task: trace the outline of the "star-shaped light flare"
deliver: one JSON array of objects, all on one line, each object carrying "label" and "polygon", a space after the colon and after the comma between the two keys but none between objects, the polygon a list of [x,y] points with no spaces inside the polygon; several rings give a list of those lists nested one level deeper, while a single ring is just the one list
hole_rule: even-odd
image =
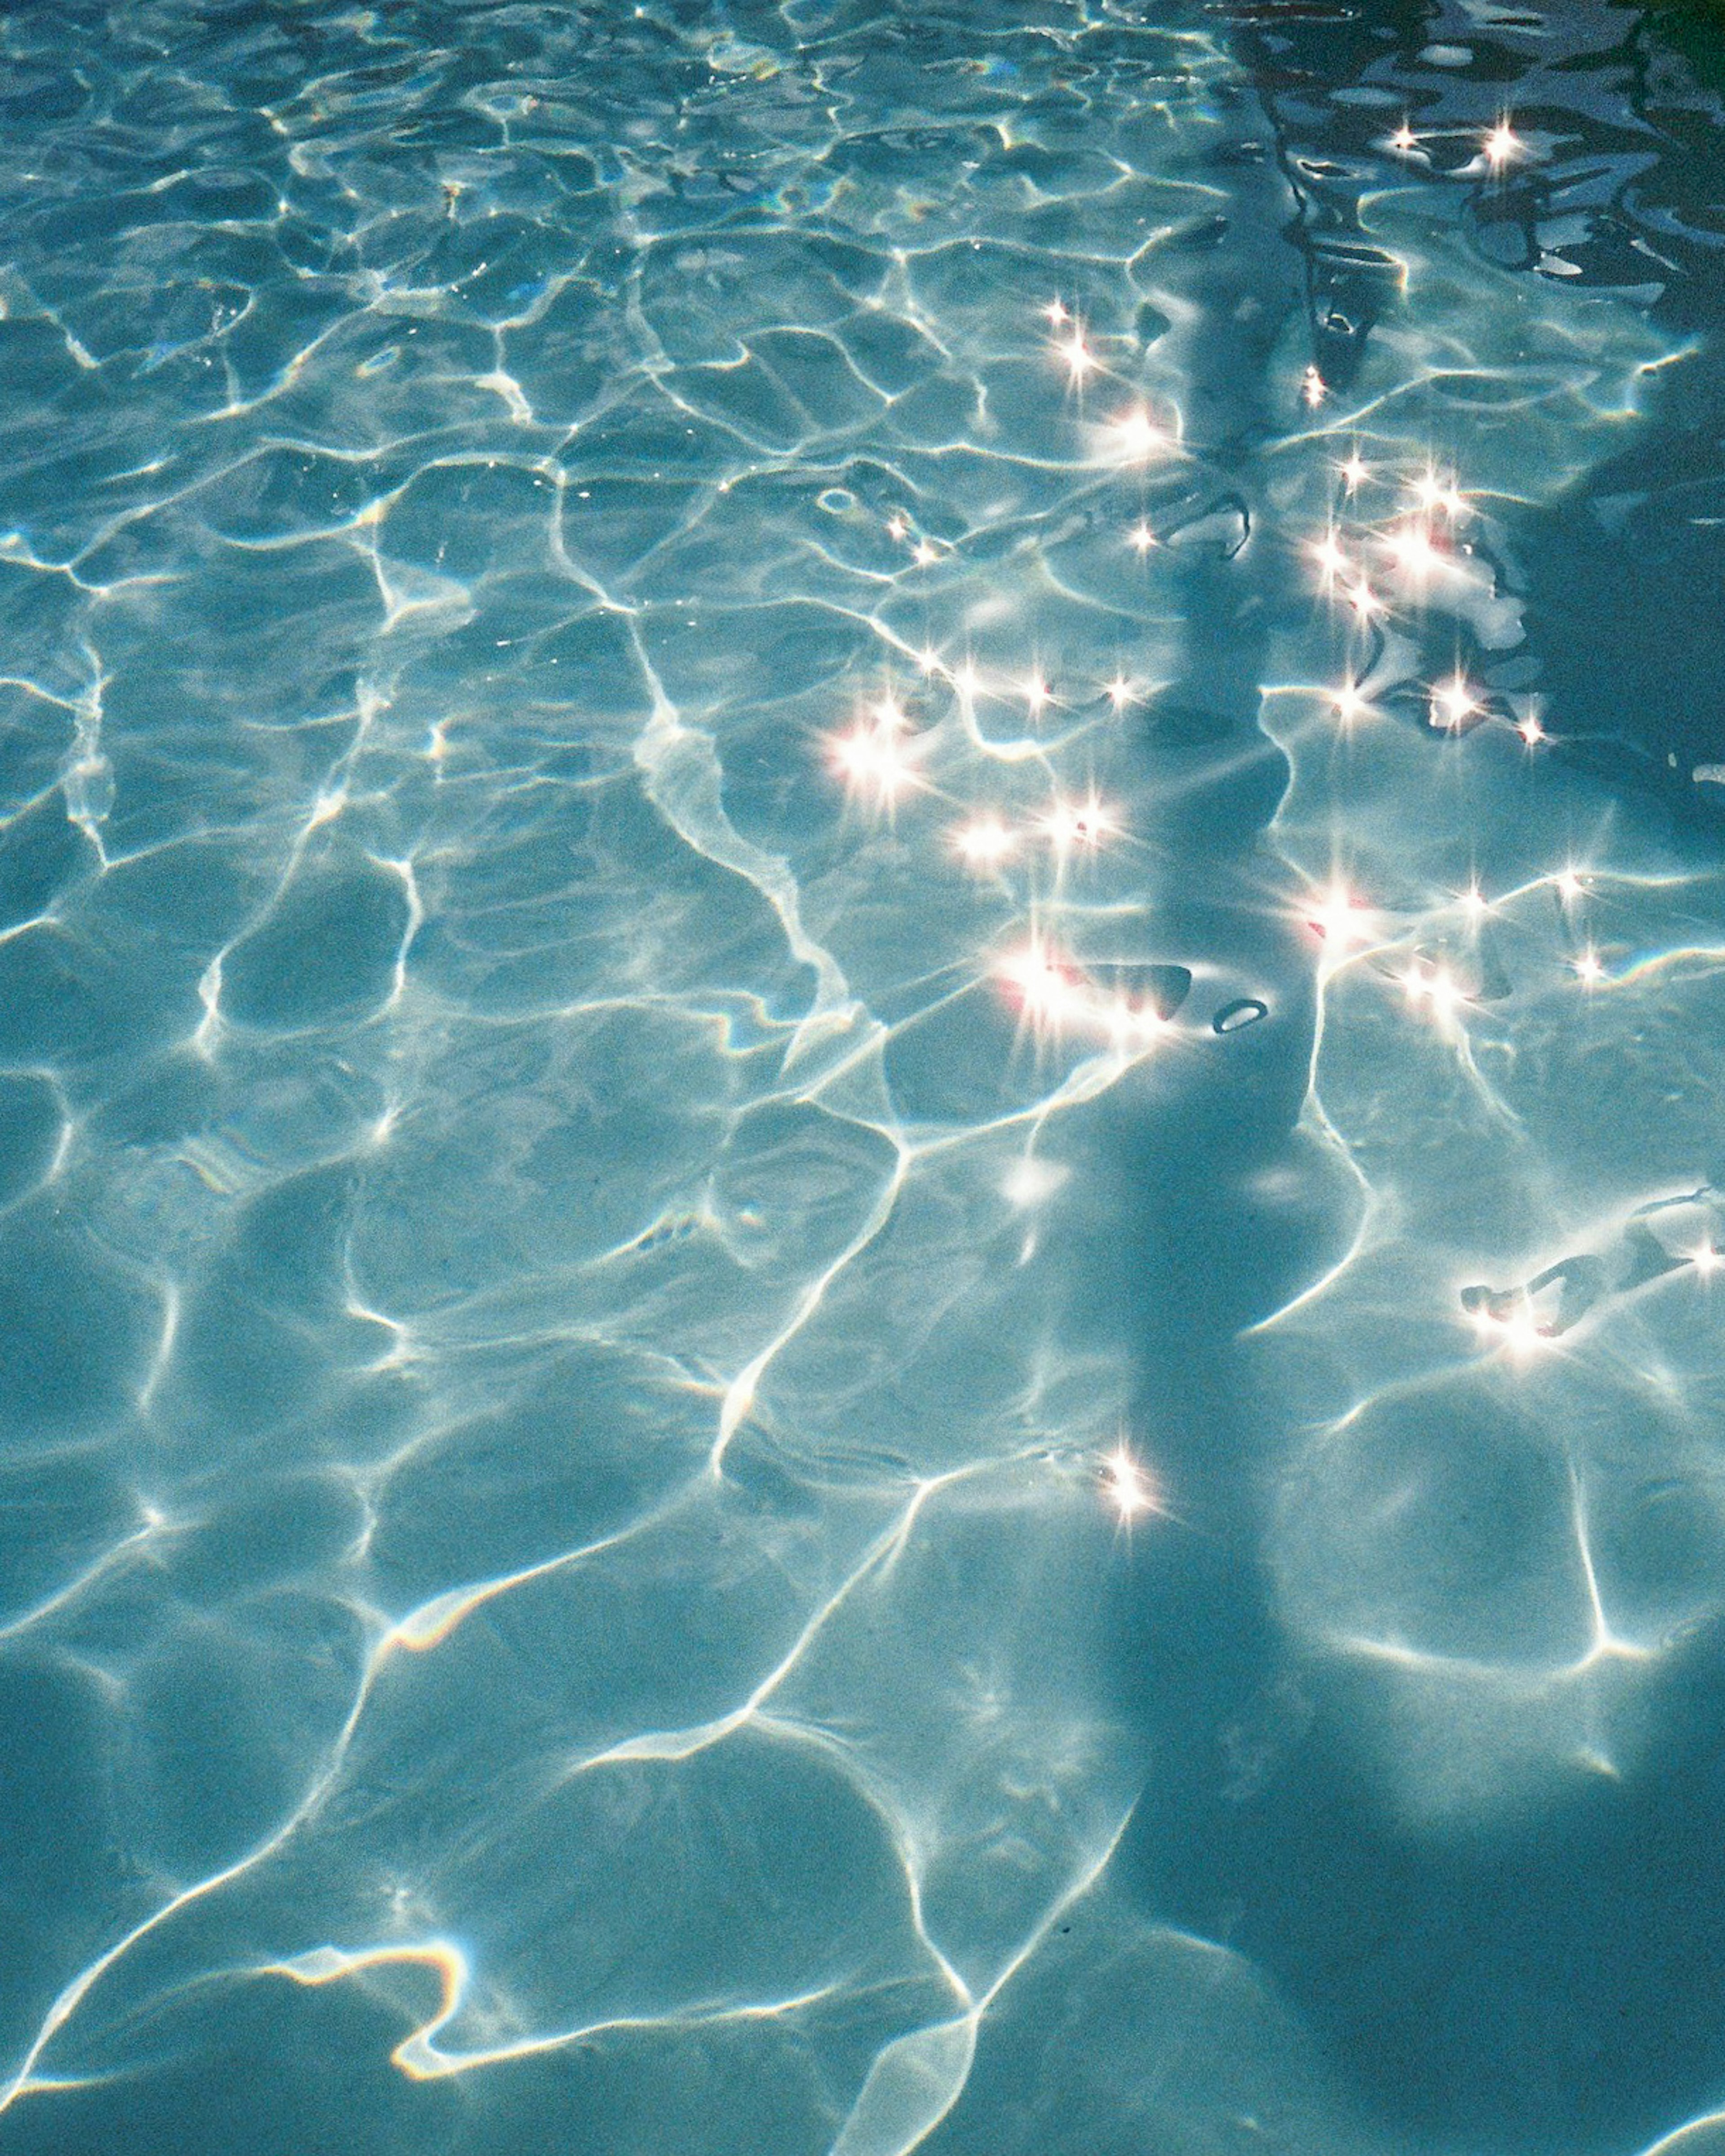
[{"label": "star-shaped light flare", "polygon": [[1453,522],[1471,514],[1471,506],[1452,476],[1440,473],[1435,465],[1429,462],[1422,473],[1411,482],[1409,491],[1418,509],[1428,516],[1439,512]]},{"label": "star-shaped light flare", "polygon": [[1482,1345],[1505,1351],[1512,1361],[1519,1364],[1553,1346],[1555,1336],[1551,1327],[1542,1322],[1526,1296],[1519,1296],[1509,1308],[1496,1312],[1483,1305],[1471,1314],[1476,1335]]},{"label": "star-shaped light flare", "polygon": [[956,828],[951,837],[955,850],[968,865],[979,874],[994,871],[1009,860],[1018,850],[1019,838],[997,814],[985,811]]},{"label": "star-shaped light flare", "polygon": [[1455,566],[1451,557],[1435,542],[1430,528],[1423,519],[1410,519],[1383,534],[1379,543],[1393,559],[1399,573],[1408,583],[1422,587],[1438,572],[1452,571]]},{"label": "star-shaped light flare", "polygon": [[1402,984],[1410,1004],[1417,1009],[1424,1009],[1440,1026],[1447,1025],[1468,1000],[1466,992],[1448,966],[1440,962],[1430,967],[1413,966],[1402,976]]},{"label": "star-shaped light flare", "polygon": [[1065,336],[1056,341],[1053,349],[1065,366],[1070,382],[1076,388],[1081,387],[1087,376],[1097,368],[1099,362],[1086,340],[1081,325],[1074,321]]},{"label": "star-shaped light flare", "polygon": [[1119,831],[1119,824],[1112,812],[1092,792],[1081,800],[1057,797],[1039,820],[1039,828],[1059,859],[1063,860],[1076,851],[1093,851]]},{"label": "star-shaped light flare", "polygon": [[1385,602],[1377,595],[1363,576],[1359,576],[1348,588],[1344,596],[1361,627],[1368,625],[1375,616],[1386,611]]},{"label": "star-shaped light flare", "polygon": [[1307,552],[1319,572],[1322,588],[1327,592],[1333,590],[1337,580],[1352,573],[1353,566],[1335,530],[1332,526],[1321,537],[1308,543]]},{"label": "star-shaped light flare", "polygon": [[1372,910],[1337,880],[1310,902],[1303,913],[1306,922],[1324,938],[1327,954],[1333,959],[1372,939],[1373,919]]},{"label": "star-shaped light flare", "polygon": [[1140,404],[1124,410],[1108,421],[1101,431],[1102,448],[1111,462],[1141,464],[1168,452],[1173,444],[1168,430],[1158,424],[1147,408]]},{"label": "star-shaped light flare", "polygon": [[1057,1032],[1076,1021],[1086,1011],[1087,983],[1080,968],[1055,951],[1034,932],[1026,944],[1009,954],[998,968],[998,978],[1032,1029]]},{"label": "star-shaped light flare", "polygon": [[1469,719],[1482,712],[1485,706],[1464,675],[1458,670],[1451,678],[1432,687],[1430,700],[1430,723],[1434,728],[1454,732],[1461,730]]},{"label": "star-shaped light flare", "polygon": [[1511,163],[1523,158],[1528,154],[1527,146],[1515,133],[1506,116],[1485,136],[1481,146],[1487,164],[1494,172],[1500,172]]},{"label": "star-shaped light flare", "polygon": [[1128,1527],[1142,1515],[1160,1513],[1163,1507],[1153,1481],[1122,1440],[1103,1460],[1101,1476],[1102,1493],[1122,1525]]},{"label": "star-shaped light flare", "polygon": [[1171,1030],[1171,1024],[1148,998],[1137,1003],[1124,988],[1106,990],[1073,960],[1054,950],[1039,932],[1033,932],[1026,943],[1007,954],[995,969],[995,977],[1026,1024],[1040,1036],[1077,1033],[1101,1038],[1121,1057],[1132,1060],[1149,1050]]},{"label": "star-shaped light flare", "polygon": [[851,795],[860,797],[877,811],[891,812],[908,793],[927,784],[917,767],[922,746],[899,701],[888,693],[845,732],[827,737],[828,760]]}]

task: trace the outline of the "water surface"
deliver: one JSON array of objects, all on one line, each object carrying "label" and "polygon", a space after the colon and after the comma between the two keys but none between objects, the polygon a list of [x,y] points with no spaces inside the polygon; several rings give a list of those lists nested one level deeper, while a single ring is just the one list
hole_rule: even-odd
[{"label": "water surface", "polygon": [[1725,2148],[1722,1361],[1725,462],[1725,36],[1711,7],[1401,5],[222,6],[20,9],[0,24],[0,1666],[4,2152],[379,2156],[1137,2156],[1151,2150],[1563,2156]]}]

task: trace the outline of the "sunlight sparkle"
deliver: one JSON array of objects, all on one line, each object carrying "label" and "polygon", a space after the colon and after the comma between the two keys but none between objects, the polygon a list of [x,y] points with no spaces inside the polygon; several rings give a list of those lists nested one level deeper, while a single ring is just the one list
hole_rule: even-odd
[{"label": "sunlight sparkle", "polygon": [[1123,1442],[1105,1458],[1102,1473],[1102,1490],[1122,1523],[1127,1525],[1142,1514],[1160,1511],[1159,1501],[1153,1482]]},{"label": "sunlight sparkle", "polygon": [[1472,1322],[1476,1336],[1484,1345],[1501,1347],[1507,1350],[1512,1360],[1519,1363],[1552,1346],[1553,1336],[1549,1329],[1540,1322],[1533,1309],[1523,1299],[1509,1316],[1500,1317],[1484,1308],[1474,1312]]},{"label": "sunlight sparkle", "polygon": [[1430,722],[1434,727],[1453,732],[1460,729],[1468,718],[1480,713],[1484,707],[1465,676],[1459,672],[1447,681],[1435,685],[1430,693]]},{"label": "sunlight sparkle", "polygon": [[1421,521],[1411,520],[1383,535],[1380,542],[1394,560],[1402,574],[1411,582],[1424,583],[1436,571],[1452,569],[1455,565],[1450,557],[1435,543],[1429,527]]},{"label": "sunlight sparkle", "polygon": [[1080,802],[1058,798],[1039,820],[1039,828],[1059,855],[1077,848],[1093,850],[1120,828],[1111,814],[1093,793]]},{"label": "sunlight sparkle", "polygon": [[1320,902],[1305,913],[1306,921],[1338,952],[1370,938],[1372,912],[1340,883],[1334,883],[1322,894]]},{"label": "sunlight sparkle", "polygon": [[1440,963],[1426,970],[1414,967],[1402,975],[1402,983],[1410,1004],[1429,1006],[1432,1016],[1441,1024],[1452,1018],[1457,1008],[1467,1001],[1465,993],[1448,967]]},{"label": "sunlight sparkle", "polygon": [[911,789],[924,783],[915,767],[918,745],[907,733],[908,721],[900,707],[890,698],[876,707],[871,719],[862,721],[842,734],[828,737],[828,758],[850,792],[867,797],[876,808],[890,809]]},{"label": "sunlight sparkle", "polygon": [[1469,514],[1469,505],[1453,479],[1441,475],[1430,463],[1422,474],[1412,482],[1410,490],[1419,509],[1428,514],[1440,511],[1452,521]]},{"label": "sunlight sparkle", "polygon": [[1057,344],[1056,350],[1065,362],[1070,381],[1076,385],[1081,385],[1087,374],[1095,369],[1098,363],[1085,341],[1081,330],[1075,326],[1070,335]]},{"label": "sunlight sparkle", "polygon": [[1153,419],[1147,409],[1139,405],[1118,415],[1106,424],[1106,436],[1111,453],[1117,460],[1139,462],[1170,448],[1168,434]]},{"label": "sunlight sparkle", "polygon": [[1077,1018],[1084,1008],[1084,979],[1076,968],[1055,953],[1034,934],[1028,944],[1009,956],[999,968],[999,977],[1033,1025],[1058,1027]]},{"label": "sunlight sparkle", "polygon": [[952,835],[955,849],[970,866],[980,871],[993,870],[1011,857],[1017,847],[1017,838],[997,814],[987,814],[977,816],[955,829]]},{"label": "sunlight sparkle", "polygon": [[1370,701],[1353,680],[1350,679],[1339,688],[1329,692],[1330,701],[1334,715],[1345,728],[1371,710]]},{"label": "sunlight sparkle", "polygon": [[1332,527],[1320,539],[1309,542],[1307,551],[1322,573],[1323,588],[1327,590],[1332,588],[1336,579],[1349,572],[1353,565],[1341,545]]},{"label": "sunlight sparkle", "polygon": [[1356,579],[1345,593],[1348,603],[1362,624],[1368,623],[1374,614],[1384,611],[1384,603],[1374,593],[1363,577]]},{"label": "sunlight sparkle", "polygon": [[1507,118],[1503,118],[1484,138],[1482,147],[1487,162],[1493,171],[1500,171],[1510,162],[1527,155],[1525,146],[1514,132]]},{"label": "sunlight sparkle", "polygon": [[1066,1180],[1069,1172],[1065,1167],[1027,1153],[1010,1168],[1001,1188],[1010,1204],[1023,1210],[1040,1204],[1054,1194]]}]

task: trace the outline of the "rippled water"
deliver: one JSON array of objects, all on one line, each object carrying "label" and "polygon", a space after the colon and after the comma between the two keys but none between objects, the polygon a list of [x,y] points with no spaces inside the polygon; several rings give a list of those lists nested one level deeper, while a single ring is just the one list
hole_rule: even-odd
[{"label": "rippled water", "polygon": [[0,23],[0,1643],[4,2151],[388,2156],[1036,2156],[1724,2149],[1725,1247],[1725,30],[1710,5],[1292,4],[283,5],[19,8]]}]

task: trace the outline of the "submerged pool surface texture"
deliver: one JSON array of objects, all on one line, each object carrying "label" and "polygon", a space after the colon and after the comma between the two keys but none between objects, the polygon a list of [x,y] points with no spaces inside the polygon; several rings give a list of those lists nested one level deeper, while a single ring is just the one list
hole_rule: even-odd
[{"label": "submerged pool surface texture", "polygon": [[1581,2156],[1725,2151],[1725,24],[1710,6],[1279,5],[187,6],[18,8],[0,24],[0,1876],[3,2156]]}]

